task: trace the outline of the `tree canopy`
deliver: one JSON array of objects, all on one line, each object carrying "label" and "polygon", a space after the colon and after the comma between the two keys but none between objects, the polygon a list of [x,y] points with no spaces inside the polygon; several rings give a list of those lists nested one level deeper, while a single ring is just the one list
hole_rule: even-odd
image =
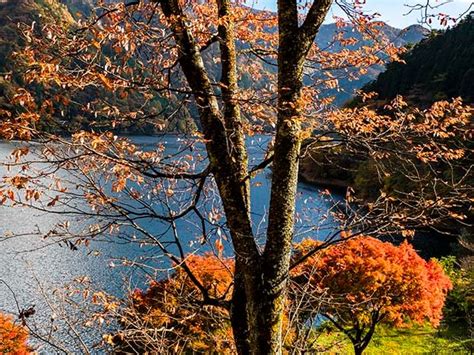
[{"label": "tree canopy", "polygon": [[[296,278],[303,287],[308,282],[310,286],[304,290],[315,295],[321,314],[347,335],[353,343],[356,354],[360,354],[368,345],[378,323],[383,322],[398,326],[410,326],[409,322],[422,323],[427,321],[437,327],[440,323],[444,303],[447,293],[452,287],[451,281],[437,262],[433,260],[425,261],[417,254],[411,245],[405,242],[398,246],[369,237],[359,237],[326,249],[308,259],[295,270]],[[300,253],[318,243],[312,240],[306,240],[298,248]]]},{"label": "tree canopy", "polygon": [[[91,18],[68,27],[52,20],[19,26],[27,44],[17,57],[23,65],[25,82],[43,91],[41,101],[26,87],[18,88],[11,98],[13,109],[1,111],[0,136],[6,139],[20,139],[25,142],[14,149],[6,165],[10,169],[0,184],[0,202],[56,214],[66,219],[44,232],[39,226],[37,234],[75,249],[99,238],[137,245],[155,253],[145,268],[154,270],[156,282],[148,293],[158,297],[150,303],[178,302],[177,293],[194,294],[200,309],[168,308],[166,316],[153,309],[149,321],[165,326],[172,323],[182,335],[197,325],[189,322],[191,316],[199,323],[227,313],[236,351],[242,354],[281,354],[292,313],[286,311],[291,293],[291,273],[320,250],[359,235],[401,234],[411,236],[416,228],[430,226],[449,215],[463,222],[459,208],[473,200],[468,178],[472,168],[439,170],[440,161],[453,164],[469,154],[460,138],[467,136],[472,111],[458,99],[434,103],[428,110],[412,108],[399,96],[385,106],[390,115],[365,107],[337,109],[332,105],[333,97],[327,93],[338,88],[340,76],[352,80],[388,59],[399,61],[402,50],[385,37],[375,16],[364,12],[361,2],[336,1],[347,16],[336,19],[336,28],[358,31],[359,39],[338,30],[327,47],[314,41],[334,2],[330,0],[309,1],[279,0],[276,13],[256,10],[238,1],[222,0],[213,1],[153,0],[124,2],[100,1]],[[342,200],[334,199],[317,225],[301,227],[312,232],[333,225],[324,241],[293,260],[292,253],[301,219],[296,210],[299,163],[309,145],[315,142],[317,146],[342,144],[373,159],[379,180],[389,176],[388,163],[401,165],[403,176],[423,187],[416,191],[377,192],[371,204],[355,204],[350,187]],[[133,139],[86,126],[67,137],[40,129],[38,123],[62,114],[56,103],[67,107],[85,91],[93,98],[80,105],[98,126],[105,120],[112,128],[155,117],[158,97],[178,98],[180,105],[194,111],[199,119],[195,136],[181,138],[176,152],[169,151],[163,138],[151,147],[137,144]],[[272,165],[268,207],[262,216],[256,216],[251,200],[255,176]],[[257,161],[249,161],[249,137],[267,132],[269,139]],[[198,349],[207,335],[217,347],[216,333],[229,331],[209,323],[190,340]],[[183,220],[193,223],[192,233],[183,239]],[[119,105],[112,98],[126,99],[134,94],[133,105]],[[161,280],[163,268],[174,271],[170,279]],[[210,250],[217,257],[188,256]],[[135,307],[149,307],[139,299],[144,295],[137,293]],[[371,45],[354,46],[361,38]],[[229,253],[234,257],[231,263],[222,256]],[[434,178],[423,179],[427,170]],[[134,262],[124,261],[125,265],[138,266]],[[31,139],[41,144],[28,144]]]},{"label": "tree canopy", "polygon": [[27,344],[28,334],[27,330],[22,326],[17,324],[13,321],[13,317],[4,314],[0,312],[0,351],[2,354],[23,355],[29,354],[31,350]]},{"label": "tree canopy", "polygon": [[[437,328],[442,316],[442,310],[447,293],[453,287],[450,280],[436,260],[424,261],[407,241],[398,246],[370,237],[361,236],[319,251],[292,270],[289,296],[284,313],[285,348],[293,348],[297,332],[319,326],[322,316],[331,321],[349,337],[358,353],[364,350],[371,340],[377,324],[384,323],[400,327],[409,327],[414,324],[428,322]],[[231,300],[234,263],[232,259],[220,259],[213,254],[203,256],[189,255],[187,265],[201,284],[211,296],[224,301],[219,307],[206,306],[198,287],[183,270],[179,268],[168,277],[160,280],[152,280],[145,291],[136,289],[131,295],[131,302],[122,313],[122,329],[110,339],[119,350],[162,351],[171,348],[182,348],[195,351],[216,351],[235,354],[229,317],[229,304]],[[296,245],[293,258],[297,259],[322,243],[309,239]],[[317,322],[313,320],[315,309]]]}]

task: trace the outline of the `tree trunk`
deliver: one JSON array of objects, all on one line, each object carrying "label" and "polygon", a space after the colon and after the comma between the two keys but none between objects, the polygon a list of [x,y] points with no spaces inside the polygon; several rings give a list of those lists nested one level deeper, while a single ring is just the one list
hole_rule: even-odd
[{"label": "tree trunk", "polygon": [[370,341],[371,336],[367,339],[365,336],[364,339],[360,339],[353,343],[355,355],[361,355],[367,347]]},{"label": "tree trunk", "polygon": [[234,290],[231,305],[231,322],[236,349],[239,354],[281,354],[282,350],[281,327],[283,315],[283,308],[277,308],[276,305],[285,304],[279,302],[273,297],[269,296],[266,288],[257,286],[254,290],[252,297],[247,296],[248,283],[244,288],[243,282],[238,281],[242,278],[236,276],[234,286]]},{"label": "tree trunk", "polygon": [[363,331],[362,329],[358,330],[357,335],[356,341],[354,345],[355,354],[358,355],[362,354],[365,349],[366,349],[372,338],[375,331],[375,328],[378,323],[383,317],[384,316],[380,317],[379,312],[380,311],[376,311],[372,313],[372,317],[370,327],[366,334],[363,337]]},{"label": "tree trunk", "polygon": [[230,311],[232,328],[237,351],[240,354],[251,354],[250,341],[249,320],[247,314],[247,300],[245,287],[245,283],[242,276],[242,266],[237,260],[235,268],[233,292]]},{"label": "tree trunk", "polygon": [[354,349],[355,355],[362,355],[365,348],[363,348],[359,346],[354,345]]},{"label": "tree trunk", "polygon": [[301,131],[302,109],[300,101],[301,96],[303,68],[307,53],[313,44],[316,35],[332,2],[328,0],[315,1],[311,7],[303,26],[299,27],[297,2],[293,0],[278,0],[279,41],[278,58],[278,116],[275,142],[271,193],[267,239],[263,256],[259,293],[253,299],[257,313],[251,324],[255,330],[251,342],[256,353],[269,354],[281,354],[283,345],[282,332],[282,324],[285,302],[285,294],[289,272],[294,225],[295,203],[298,179],[298,166],[301,144]]},{"label": "tree trunk", "polygon": [[236,256],[236,267],[234,277],[234,290],[231,306],[231,320],[238,352],[242,354],[280,354],[282,350],[282,323],[285,301],[285,293],[289,269],[293,232],[299,156],[301,144],[301,109],[299,101],[301,95],[303,64],[317,32],[333,0],[322,0],[314,1],[302,26],[298,26],[297,0],[278,0],[279,35],[278,66],[278,120],[274,151],[272,184],[267,241],[263,255],[261,256],[253,234],[250,213],[250,192],[247,167],[247,157],[239,107],[234,97],[237,88],[236,55],[233,23],[228,20],[231,9],[230,0],[218,0],[218,15],[223,20],[218,27],[222,66],[222,97],[224,112],[220,111],[219,104],[204,66],[200,50],[189,29],[186,17],[181,8],[178,0],[159,0],[165,16],[169,19],[172,32],[180,50],[179,62],[194,95],[203,129],[211,168],[221,197]]}]

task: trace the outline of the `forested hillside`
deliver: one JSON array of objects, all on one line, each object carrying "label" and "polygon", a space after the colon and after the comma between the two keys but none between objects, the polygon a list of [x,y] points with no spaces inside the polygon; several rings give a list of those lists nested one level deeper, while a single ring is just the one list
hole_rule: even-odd
[{"label": "forested hillside", "polygon": [[[40,32],[45,20],[53,21],[72,30],[78,26],[78,20],[84,20],[101,12],[100,7],[94,7],[95,2],[91,0],[22,0],[0,3],[0,96],[0,107],[8,112],[16,110],[11,102],[18,89],[24,86],[34,94],[38,101],[52,103],[55,114],[41,120],[42,129],[52,131],[71,132],[79,128],[86,128],[92,120],[96,121],[93,128],[100,130],[112,128],[109,121],[118,119],[122,112],[134,112],[134,120],[128,120],[126,125],[120,125],[113,128],[124,133],[139,134],[153,134],[163,130],[168,131],[190,132],[195,129],[194,121],[197,116],[195,105],[183,105],[184,95],[175,94],[164,95],[158,93],[152,97],[144,97],[135,90],[113,93],[92,87],[87,87],[72,94],[64,94],[60,101],[46,95],[41,85],[25,84],[23,67],[20,60],[13,58],[15,52],[19,52],[26,44],[21,35],[21,26],[32,25]],[[339,105],[348,100],[362,85],[375,78],[382,69],[382,65],[367,67],[367,72],[356,79],[348,77],[347,73],[335,71],[334,75],[338,80],[338,87],[328,91],[326,95],[334,96],[334,104]],[[316,40],[319,47],[338,53],[343,48],[334,39],[338,31],[345,31],[343,38],[353,37],[358,40],[349,49],[359,48],[364,45],[371,45],[351,27],[340,29],[334,24],[322,25]],[[420,26],[411,26],[403,30],[397,29],[382,23],[381,30],[388,40],[400,46],[418,42],[426,35],[426,30]],[[213,74],[214,80],[218,81],[220,64],[214,65],[211,54],[204,56],[209,71]],[[246,60],[243,56],[240,62],[241,79],[240,84],[244,88],[251,78],[244,71]],[[90,111],[86,104],[95,106],[102,114],[98,119],[89,117]],[[275,71],[274,64],[269,63],[264,70]],[[211,53],[219,51],[216,43],[211,45]],[[269,84],[262,81],[261,85]]]},{"label": "forested hillside", "polygon": [[[16,108],[13,103],[13,99],[19,89],[26,86],[23,74],[24,69],[20,61],[16,60],[14,54],[26,46],[27,39],[20,36],[20,31],[18,25],[22,23],[28,24],[37,29],[40,27],[44,19],[58,23],[66,28],[75,22],[66,7],[58,2],[50,1],[18,0],[20,1],[8,1],[5,3],[0,3],[0,111],[3,114],[15,112]],[[41,100],[41,91],[39,86],[34,91]]]},{"label": "forested hillside", "polygon": [[[98,130],[111,129],[130,134],[153,134],[164,130],[174,132],[192,132],[196,127],[187,107],[182,107],[177,113],[175,109],[181,105],[181,100],[176,95],[145,97],[136,90],[114,92],[101,88],[90,86],[74,91],[46,88],[41,84],[25,82],[25,69],[21,57],[17,53],[24,55],[28,39],[22,35],[22,30],[27,26],[34,28],[37,33],[41,33],[44,25],[52,22],[73,32],[79,27],[78,18],[86,19],[91,14],[93,2],[88,0],[17,0],[0,3],[0,109],[5,114],[17,112],[22,109],[13,103],[15,97],[21,88],[25,88],[35,96],[37,104],[41,105],[42,113],[39,125],[42,130],[66,134],[78,129],[91,128]],[[134,119],[115,127],[110,124],[111,120],[119,120],[122,112],[132,113]],[[101,113],[97,116],[91,114],[90,107],[95,107]],[[116,58],[123,61],[124,56]]]},{"label": "forested hillside", "polygon": [[[393,62],[388,65],[386,70],[379,75],[377,79],[363,88],[364,93],[374,92],[377,96],[368,98],[357,97],[346,105],[348,112],[353,108],[366,117],[367,122],[371,121],[371,115],[381,114],[386,116],[386,121],[396,122],[397,117],[389,112],[393,107],[391,101],[401,95],[405,101],[399,108],[402,112],[407,106],[417,107],[418,112],[432,112],[437,122],[442,123],[445,119],[436,112],[439,107],[435,102],[442,100],[455,103],[455,98],[460,97],[465,104],[472,105],[474,100],[474,18],[471,14],[454,27],[443,31],[432,32],[430,37],[420,42],[402,56],[403,62]],[[373,179],[381,173],[375,169],[376,152],[364,155],[354,154],[343,144],[335,144],[320,150],[317,145],[300,161],[300,174],[303,179],[312,183],[344,188],[350,185],[359,197],[366,201],[376,198],[381,190],[388,194],[406,194],[421,188],[414,185],[412,179],[403,177],[400,157],[386,160],[382,180]],[[454,164],[439,161],[435,169],[440,172],[454,171],[457,177],[462,178],[472,185],[474,177],[469,173],[472,166],[472,141],[467,134],[459,139],[446,137],[453,148],[463,146],[467,152]],[[473,219],[472,210],[467,206],[463,206],[458,210],[469,219]],[[425,161],[417,164],[417,174],[423,173],[429,176]],[[384,142],[377,148],[381,151],[392,149],[393,142]],[[406,142],[407,148],[415,141],[410,139]],[[444,227],[448,229],[454,228],[448,223]],[[337,131],[343,136],[344,128]],[[370,107],[370,111],[363,111],[365,107]],[[423,142],[425,137],[416,138]],[[435,133],[427,129],[428,134]]]},{"label": "forested hillside", "polygon": [[364,90],[368,92],[373,91],[378,93],[379,97],[384,100],[391,99],[398,95],[406,96],[410,101],[423,105],[431,104],[435,101],[461,96],[465,103],[474,103],[474,12],[458,25],[445,31],[435,31],[426,39],[417,45],[403,57],[406,63],[394,62],[389,64],[386,71],[380,74],[377,80],[365,86]]}]

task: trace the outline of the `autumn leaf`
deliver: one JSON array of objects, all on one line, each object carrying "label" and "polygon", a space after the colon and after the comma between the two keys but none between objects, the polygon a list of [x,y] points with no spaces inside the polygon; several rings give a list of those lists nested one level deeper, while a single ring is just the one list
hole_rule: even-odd
[{"label": "autumn leaf", "polygon": [[55,198],[50,201],[47,205],[47,207],[54,207],[59,200],[59,196],[58,194]]},{"label": "autumn leaf", "polygon": [[103,83],[104,87],[113,92],[114,88],[110,81],[104,74],[100,73],[99,72],[98,76],[102,83]]}]

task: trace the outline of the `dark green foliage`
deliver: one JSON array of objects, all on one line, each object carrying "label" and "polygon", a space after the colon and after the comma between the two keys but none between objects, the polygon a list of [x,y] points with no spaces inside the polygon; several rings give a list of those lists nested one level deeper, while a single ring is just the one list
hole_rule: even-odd
[{"label": "dark green foliage", "polygon": [[461,96],[465,103],[474,103],[474,13],[470,14],[456,26],[443,32],[432,32],[431,36],[418,44],[403,57],[406,63],[393,62],[388,65],[386,71],[380,74],[378,78],[364,87],[364,91],[369,92],[373,91],[378,93],[381,100],[389,100],[398,95],[402,95],[406,97],[412,102],[421,106],[426,106],[438,100]]},{"label": "dark green foliage", "polygon": [[383,187],[378,178],[378,174],[376,165],[373,160],[368,160],[359,164],[358,168],[355,172],[353,179],[353,187],[357,193],[359,197],[365,200],[372,200],[379,196],[380,191]]},{"label": "dark green foliage", "polygon": [[443,312],[444,316],[444,321],[448,327],[457,327],[465,338],[470,340],[466,340],[463,344],[466,350],[474,351],[474,342],[473,338],[474,334],[474,264],[473,255],[465,257],[461,257],[459,262],[455,256],[444,257],[440,260],[443,267],[453,283],[453,288],[448,295]]},{"label": "dark green foliage", "polygon": [[340,188],[345,188],[353,183],[354,175],[358,168],[361,162],[355,157],[340,147],[327,148],[322,150],[318,148],[319,144],[311,143],[311,147],[305,152],[300,162],[300,176],[309,183],[313,183],[322,186],[326,186]]}]

